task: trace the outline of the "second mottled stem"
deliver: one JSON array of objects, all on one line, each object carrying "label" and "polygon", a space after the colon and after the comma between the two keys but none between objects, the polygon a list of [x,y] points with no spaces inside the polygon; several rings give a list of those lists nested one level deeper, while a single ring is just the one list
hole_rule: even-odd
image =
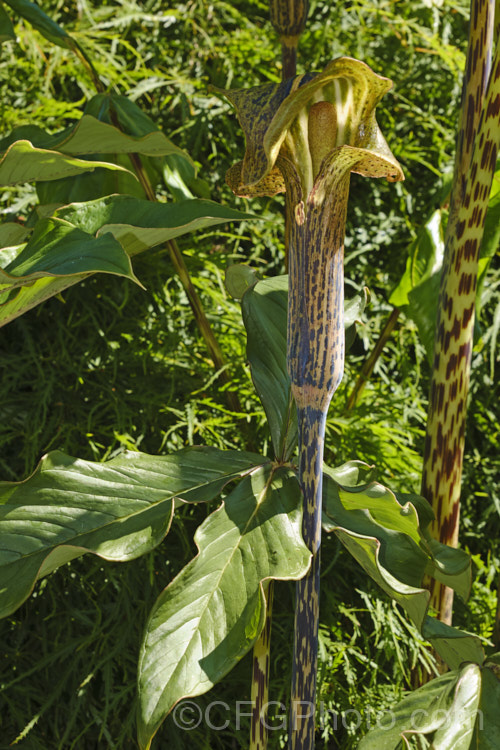
[{"label": "second mottled stem", "polygon": [[270,580],[266,594],[266,616],[263,629],[253,648],[252,669],[252,686],[251,693],[252,711],[250,741],[249,750],[266,750],[267,746],[269,726],[268,720],[269,684],[271,631],[272,623],[272,613],[274,590],[274,581]]}]

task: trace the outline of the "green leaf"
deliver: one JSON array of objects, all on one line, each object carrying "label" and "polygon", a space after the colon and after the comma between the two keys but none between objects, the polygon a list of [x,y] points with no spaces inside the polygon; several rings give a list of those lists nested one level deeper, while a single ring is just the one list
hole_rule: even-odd
[{"label": "green leaf", "polygon": [[495,665],[491,663],[491,666],[485,666],[481,671],[482,678],[481,685],[481,692],[478,719],[476,723],[474,736],[471,743],[471,747],[480,750],[497,750],[498,746],[498,739],[500,735],[500,714],[499,710],[500,702],[500,681],[497,676],[499,671],[495,671]]},{"label": "green leaf", "polygon": [[453,548],[438,541],[431,536],[429,528],[435,517],[432,509],[428,501],[418,495],[405,493],[395,493],[397,499],[400,504],[412,503],[417,511],[419,519],[419,528],[422,535],[422,546],[426,549],[430,556],[428,563],[427,574],[449,587],[453,588],[464,601],[468,599],[472,583],[472,560],[466,552],[458,548]]},{"label": "green leaf", "polygon": [[422,687],[412,692],[388,712],[388,716],[379,719],[376,726],[368,732],[358,745],[358,750],[400,750],[403,739],[414,734],[424,734],[432,732],[445,722],[452,704],[454,692],[459,678],[458,672],[451,671],[433,680]]},{"label": "green leaf", "polygon": [[328,475],[338,485],[344,490],[367,487],[373,479],[375,467],[358,460],[351,460],[337,467],[325,467]]},{"label": "green leaf", "polygon": [[268,421],[275,454],[280,460],[288,461],[296,447],[298,434],[296,410],[287,369],[286,352],[288,289],[288,276],[282,276],[258,282],[244,294],[241,302],[243,319],[247,335],[247,357],[249,361],[253,381],[264,408]]},{"label": "green leaf", "polygon": [[301,513],[302,497],[297,480],[291,470],[283,467],[274,470],[271,464],[253,472],[240,483],[219,509],[206,519],[196,532],[195,540],[200,552],[181,572],[159,597],[149,618],[139,660],[139,701],[138,734],[140,748],[149,748],[152,737],[166,716],[180,699],[204,693],[225,676],[242,656],[249,650],[261,631],[265,615],[264,581],[271,579],[298,579],[308,570],[310,555],[301,537]]},{"label": "green leaf", "polygon": [[121,246],[111,235],[105,234],[97,238],[67,223],[55,218],[49,218],[38,221],[31,237],[23,250],[16,257],[0,274],[0,290],[27,285],[42,276],[62,276],[86,274],[98,271],[120,275],[136,280],[132,270],[130,259]]},{"label": "green leaf", "polygon": [[121,275],[139,283],[134,275],[129,257],[110,233],[97,238],[56,219],[41,219],[37,224],[29,241],[0,272],[0,327],[9,322],[49,297],[54,295],[92,273],[100,272]]},{"label": "green leaf", "polygon": [[[288,293],[288,276],[281,276],[261,281],[249,287],[242,297],[242,311],[244,324],[247,332],[247,356],[250,364],[253,381],[266,413],[270,429],[275,455],[281,460],[288,461],[296,447],[297,439],[297,414],[291,391],[291,385],[287,369],[286,356]],[[367,297],[365,289],[361,294],[345,302],[346,345],[353,342],[355,334],[355,325],[364,309]]]},{"label": "green leaf", "polygon": [[187,502],[205,502],[217,496],[226,483],[247,473],[265,460],[257,455],[233,451],[221,451],[214,448],[191,448],[169,456],[151,456],[135,452],[126,452],[106,463],[82,461],[58,452],[48,454],[29,478],[20,483],[0,482],[0,617],[10,614],[28,597],[37,579],[72,559],[89,551],[109,560],[122,561],[131,560],[149,551],[162,541],[169,528],[175,499]]},{"label": "green leaf", "polygon": [[[109,196],[89,203],[73,204],[60,208],[54,217],[39,222],[30,241],[0,275],[0,326],[9,322],[46,299],[60,292],[94,272],[106,272],[124,275],[136,281],[128,257],[160,243],[191,231],[229,221],[254,217],[208,201],[194,200],[173,204],[157,204],[127,196]],[[16,295],[7,293],[18,287]]]},{"label": "green leaf", "polygon": [[[29,229],[22,225],[14,222],[7,222],[0,225],[0,249],[21,244],[25,239],[29,233]],[[4,264],[0,262],[0,267],[4,267]]]},{"label": "green leaf", "polygon": [[[399,283],[390,296],[389,302],[398,307],[403,307],[405,314],[415,322],[418,328],[420,338],[426,350],[428,360],[432,363],[441,274],[444,252],[444,240],[447,218],[446,212],[441,209],[434,212],[410,247],[405,272]],[[479,317],[485,279],[491,260],[498,251],[500,239],[500,190],[495,186],[500,180],[500,172],[497,171],[488,205],[478,264],[478,274],[476,300],[476,318]]]},{"label": "green leaf", "polygon": [[470,593],[472,582],[472,562],[470,556],[463,550],[445,545],[432,538],[428,543],[432,559],[427,573],[445,585],[453,588],[465,602],[468,598]]},{"label": "green leaf", "polygon": [[88,232],[99,236],[106,232],[112,233],[129,255],[134,255],[142,251],[189,232],[230,221],[255,218],[253,215],[240,212],[213,202],[196,199],[167,204],[156,203],[127,196],[118,196],[114,195],[84,203],[71,204],[57,210],[55,215]]},{"label": "green leaf", "polygon": [[141,137],[153,132],[158,131],[158,127],[152,119],[134,102],[125,96],[113,94],[100,94],[93,97],[87,104],[85,108],[85,113],[92,115],[100,120],[111,123],[115,121],[124,132],[132,136]]},{"label": "green leaf", "polygon": [[184,158],[180,158],[178,154],[166,155],[163,161],[163,178],[165,183],[169,188],[175,200],[181,200],[190,198],[199,197],[206,199],[210,199],[210,188],[207,182],[197,177],[195,167]]},{"label": "green leaf", "polygon": [[406,270],[401,280],[389,299],[390,303],[398,307],[403,307],[406,315],[414,321],[418,328],[420,338],[426,350],[429,361],[433,355],[434,341],[441,271],[444,253],[444,240],[445,226],[447,218],[445,212],[440,209],[434,212],[410,247]]},{"label": "green leaf", "polygon": [[362,324],[362,316],[369,299],[368,289],[365,287],[357,294],[352,298],[345,300],[344,309],[345,343],[345,348],[347,352],[354,342],[356,335],[356,326]]},{"label": "green leaf", "polygon": [[[463,660],[482,664],[484,656],[479,639],[467,633],[445,626],[427,615],[430,593],[421,586],[424,574],[440,573],[436,576],[440,581],[446,570],[446,583],[463,594],[470,565],[463,552],[448,548],[445,554],[438,545],[439,558],[435,561],[433,554],[435,547],[427,541],[421,527],[417,510],[425,501],[421,497],[416,504],[408,500],[402,505],[394,493],[379,483],[357,484],[363,477],[352,476],[352,466],[348,464],[348,485],[342,483],[342,473],[324,466],[323,495],[323,527],[327,532],[334,531],[344,545],[363,568],[385,592],[405,609],[426,640],[430,640],[438,652],[451,668],[457,668]],[[425,512],[424,516],[426,525],[432,514]],[[464,575],[464,565],[468,571]]]},{"label": "green leaf", "polygon": [[500,701],[500,683],[492,669],[474,664],[466,664],[459,669],[444,674],[411,693],[389,712],[390,722],[385,718],[361,740],[357,750],[399,750],[402,740],[406,741],[413,736],[428,736],[434,750],[496,750],[500,733],[500,715],[498,709]]},{"label": "green leaf", "polygon": [[[70,177],[54,180],[48,182],[40,181],[36,183],[37,195],[41,205],[57,205],[62,206],[72,203],[78,203],[90,201],[114,194],[128,195],[142,199],[146,197],[145,192],[141,184],[135,176],[134,169],[129,155],[123,154],[108,154],[107,159],[121,168],[119,172],[99,168]],[[95,159],[89,156],[84,159],[90,163],[96,163]]]},{"label": "green leaf", "polygon": [[247,290],[258,282],[259,278],[256,271],[250,267],[244,264],[232,264],[226,268],[224,283],[229,293],[234,299],[241,300],[244,294]]},{"label": "green leaf", "polygon": [[444,213],[439,209],[434,212],[419,233],[417,238],[410,247],[405,271],[399,283],[390,296],[389,303],[397,307],[403,307],[410,304],[409,293],[417,286],[430,278],[441,268],[444,252]]},{"label": "green leaf", "polygon": [[7,41],[15,41],[16,37],[12,22],[10,18],[7,14],[1,3],[0,4],[0,43]]},{"label": "green leaf", "polygon": [[433,745],[435,750],[469,750],[476,720],[480,697],[481,669],[475,664],[468,664],[461,671],[452,696],[453,700],[445,719],[433,734]]},{"label": "green leaf", "polygon": [[46,39],[59,46],[68,49],[74,49],[76,43],[65,30],[54,21],[37,5],[27,0],[4,0],[5,3],[11,7],[13,11],[26,20],[43,35]]},{"label": "green leaf", "polygon": [[[73,154],[77,153],[88,154],[91,161],[95,158],[91,154],[106,153],[110,162],[115,163],[129,171],[110,173],[100,169],[74,177],[46,183],[42,181],[37,183],[37,191],[41,204],[79,202],[86,201],[116,193],[145,198],[145,192],[135,177],[135,166],[127,154],[140,153],[142,166],[153,186],[164,181],[171,163],[174,170],[166,181],[170,185],[170,177],[174,184],[172,191],[177,198],[182,197],[175,186],[180,187],[181,174],[195,191],[205,193],[204,183],[196,177],[195,166],[188,154],[178,148],[159,130],[155,124],[136,104],[125,97],[113,94],[99,94],[87,102],[83,116],[77,123],[52,136],[36,126],[28,125],[17,128],[7,137],[0,141],[0,149],[4,149],[20,138],[29,140],[38,148],[53,149]],[[185,199],[193,196],[185,185]]]},{"label": "green leaf", "polygon": [[156,130],[141,137],[130,136],[112,125],[97,119],[85,113],[70,134],[63,140],[53,146],[63,153],[72,154],[129,153],[135,153],[155,157],[173,154],[190,162],[189,156],[176,146],[160,131]]},{"label": "green leaf", "polygon": [[78,159],[54,151],[36,148],[28,140],[22,140],[14,143],[10,146],[0,160],[0,185],[13,185],[41,180],[48,181],[76,175],[93,170],[99,167],[111,170],[126,171],[123,167],[111,163]]},{"label": "green leaf", "polygon": [[426,640],[430,641],[437,652],[451,669],[457,669],[464,662],[472,662],[478,664],[483,664],[485,656],[479,638],[474,635],[450,626],[432,617],[426,616],[421,629],[422,634]]},{"label": "green leaf", "polygon": [[476,303],[476,317],[479,318],[486,276],[491,261],[498,251],[500,244],[500,186],[500,169],[495,174],[493,181],[493,187],[488,205],[485,221],[478,266],[477,296]]},{"label": "green leaf", "polygon": [[37,148],[56,150],[67,155],[84,155],[113,153],[120,154],[136,153],[156,157],[161,156],[172,155],[191,163],[190,157],[184,152],[173,144],[161,131],[156,130],[140,137],[128,135],[111,124],[104,122],[89,114],[84,114],[78,122],[73,126],[55,134],[49,134],[35,126],[22,126],[11,133],[8,137],[1,142],[4,149],[23,137],[31,142]]}]

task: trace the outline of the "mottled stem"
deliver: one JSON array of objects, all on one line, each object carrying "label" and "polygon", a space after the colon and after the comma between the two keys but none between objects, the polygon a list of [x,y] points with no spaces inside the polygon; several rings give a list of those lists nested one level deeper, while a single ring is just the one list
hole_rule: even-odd
[{"label": "mottled stem", "polygon": [[299,479],[304,496],[303,537],[312,554],[311,568],[305,578],[297,582],[294,649],[289,742],[290,750],[311,750],[314,746],[319,602],[321,522],[322,470],[325,424],[329,403],[342,378],[344,362],[343,277],[343,247],[349,180],[349,174],[341,173],[329,183],[328,190],[323,191],[321,182],[315,184],[304,207],[298,177],[287,160],[282,158],[279,164],[287,179],[286,208],[290,234],[290,255],[287,362],[298,414],[299,432]]},{"label": "mottled stem", "polygon": [[[457,547],[458,539],[461,479],[465,437],[465,424],[473,337],[478,259],[491,182],[496,163],[499,127],[497,90],[498,86],[498,60],[491,68],[491,57],[494,22],[494,0],[472,0],[468,53],[463,90],[461,120],[457,143],[455,170],[445,242],[445,248],[441,280],[424,458],[421,494],[432,504],[436,517],[431,531],[443,543]],[[434,581],[430,582],[432,608],[437,610],[440,619],[450,625],[452,620],[453,590]]]},{"label": "mottled stem", "polygon": [[326,414],[325,410],[306,407],[298,410],[300,455],[299,460],[299,479],[304,496],[303,537],[312,554],[311,566],[306,576],[297,582],[294,634],[294,656],[293,660],[290,723],[290,748],[297,750],[306,750],[314,747],[317,664],[320,585],[321,510],[322,492],[322,468]]},{"label": "mottled stem", "polygon": [[251,697],[252,707],[251,732],[249,750],[266,750],[268,738],[268,715],[270,655],[273,598],[274,594],[274,582],[270,580],[266,594],[266,617],[264,627],[253,648]]}]

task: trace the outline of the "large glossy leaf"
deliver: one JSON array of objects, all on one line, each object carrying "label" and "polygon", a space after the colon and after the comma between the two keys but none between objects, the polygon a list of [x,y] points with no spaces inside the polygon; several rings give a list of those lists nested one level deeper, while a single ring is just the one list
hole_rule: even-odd
[{"label": "large glossy leaf", "polygon": [[420,231],[416,240],[412,243],[407,260],[405,273],[392,293],[389,302],[395,306],[402,307],[410,304],[409,295],[412,290],[440,270],[442,263],[444,251],[444,218],[442,210],[436,210]]},{"label": "large glossy leaf", "polygon": [[[46,182],[42,181],[36,182],[36,190],[39,202],[43,206],[66,205],[70,203],[78,203],[90,201],[114,194],[120,194],[145,199],[146,194],[142,185],[135,176],[135,171],[129,154],[107,154],[106,159],[123,168],[121,171],[114,171],[98,168],[75,176]],[[85,159],[95,163],[95,159],[89,156]],[[149,157],[142,157],[143,161]]]},{"label": "large glossy leaf", "polygon": [[496,750],[500,733],[500,715],[498,709],[500,698],[500,683],[492,669],[474,664],[467,664],[459,669],[447,673],[411,693],[389,712],[360,742],[358,750],[399,750],[402,739],[407,748],[407,740],[412,736],[426,736],[431,741],[433,750]]},{"label": "large glossy leaf", "polygon": [[241,302],[243,319],[247,334],[247,356],[250,364],[252,379],[265,410],[271,434],[275,455],[283,461],[287,461],[295,449],[297,442],[297,415],[286,364],[286,335],[288,288],[288,276],[282,276],[258,282],[244,294]]},{"label": "large glossy leaf", "polygon": [[431,643],[444,662],[452,669],[456,669],[464,662],[473,662],[477,664],[482,664],[484,660],[484,652],[478,637],[472,634],[447,625],[434,617],[426,616],[421,629],[423,637]]},{"label": "large glossy leaf", "polygon": [[[430,593],[421,586],[424,574],[435,574],[436,568],[440,567],[440,576],[445,575],[447,584],[454,587],[463,595],[467,595],[470,583],[470,560],[461,551],[451,549],[437,560],[433,558],[433,547],[428,542],[421,526],[417,509],[426,502],[421,498],[412,503],[407,496],[403,505],[390,490],[377,482],[363,483],[363,469],[360,476],[350,473],[346,479],[325,466],[323,490],[323,528],[327,531],[334,531],[352,555],[381,588],[404,608],[426,639],[430,641],[452,669],[458,667],[462,661],[468,660],[482,663],[484,656],[479,640],[467,633],[445,626],[427,615]],[[424,512],[424,530],[431,515]],[[354,461],[345,466],[352,471]]]},{"label": "large glossy leaf", "polygon": [[137,281],[132,269],[130,259],[117,240],[109,233],[97,238],[64,222],[53,218],[39,221],[29,241],[0,272],[0,327],[4,325],[44,300],[82,279],[91,273],[110,273],[124,276],[132,280]]},{"label": "large glossy leaf", "polygon": [[430,531],[430,525],[435,519],[434,513],[428,501],[418,495],[407,493],[394,493],[400,505],[411,503],[417,511],[419,522],[420,543],[430,557],[428,561],[427,574],[446,585],[452,587],[465,602],[469,598],[472,582],[471,558],[466,552],[458,548],[453,548],[440,542],[432,537]]},{"label": "large glossy leaf", "polygon": [[[194,200],[176,204],[157,204],[127,196],[111,196],[84,204],[71,204],[56,212],[56,217],[40,221],[25,249],[14,253],[14,261],[10,256],[3,275],[0,271],[0,326],[4,325],[38,304],[81,280],[91,273],[101,271],[121,274],[135,279],[128,257],[161,242],[197,229],[233,220],[253,217],[208,201]],[[66,244],[69,237],[75,239],[74,244]],[[6,290],[16,287],[17,291],[7,294]],[[68,232],[66,239],[61,235]],[[115,224],[105,224],[111,220]],[[55,237],[62,241],[54,242]]]},{"label": "large glossy leaf", "polygon": [[[109,173],[99,169],[92,173],[84,174],[69,180],[37,184],[37,191],[41,203],[63,203],[88,201],[114,193],[126,194],[142,198],[146,197],[140,184],[126,172]],[[138,139],[139,143],[144,139],[148,143],[158,144],[160,139],[163,143],[162,149],[175,148],[158,129],[156,124],[135,103],[123,96],[114,94],[97,94],[85,106],[84,117],[91,117],[111,127],[112,126],[133,139]],[[164,181],[164,168],[168,160],[174,158],[188,169],[193,169],[193,165],[188,155],[177,149],[168,156],[155,155],[154,158],[141,153],[141,163],[152,186]],[[108,154],[110,160],[134,171],[135,167],[127,154],[115,151]],[[57,136],[61,139],[68,136],[75,128],[71,128]]]},{"label": "large glossy leaf", "polygon": [[478,276],[477,289],[476,312],[477,316],[479,316],[482,295],[487,272],[492,259],[498,252],[500,245],[500,170],[498,170],[494,177],[485,221],[484,230],[478,264]]},{"label": "large glossy leaf", "polygon": [[83,160],[54,151],[36,148],[27,140],[17,141],[9,147],[0,160],[0,185],[13,185],[41,180],[49,181],[80,174],[84,172],[92,171],[97,168],[103,168],[118,171],[125,171],[123,167],[107,162]]},{"label": "large glossy leaf", "polygon": [[130,135],[137,137],[141,137],[158,130],[157,126],[153,120],[134,102],[125,96],[110,93],[96,95],[86,104],[85,113],[93,116],[100,120],[110,123],[116,122],[122,131]]},{"label": "large glossy leaf", "polygon": [[87,462],[56,451],[48,454],[29,478],[20,483],[0,482],[0,616],[5,616],[15,610],[29,595],[37,579],[78,556],[90,551],[108,560],[129,561],[149,551],[162,541],[169,528],[175,498],[190,502],[208,501],[217,496],[226,483],[247,473],[266,460],[254,454],[210,448],[191,448],[169,456],[152,456],[135,452],[126,452],[106,463]]},{"label": "large glossy leaf", "polygon": [[[286,362],[287,315],[288,297],[288,275],[257,282],[244,293],[242,300],[242,309],[243,319],[247,333],[247,354],[254,384],[264,407],[270,428],[275,454],[279,459],[287,462],[295,449],[297,441],[297,419]],[[366,303],[366,291],[345,303],[345,315],[346,342],[352,343],[355,333],[355,325],[361,316]]]},{"label": "large glossy leaf", "polygon": [[65,276],[90,273],[98,271],[123,275],[135,280],[129,257],[111,234],[104,234],[97,238],[59,219],[50,218],[40,220],[36,225],[32,235],[22,251],[0,273],[0,291],[30,284],[41,276]]},{"label": "large glossy leaf", "polygon": [[163,158],[163,178],[175,200],[180,200],[198,197],[206,199],[210,199],[210,187],[206,181],[196,176],[196,171],[193,164],[189,163],[186,159],[174,153]]},{"label": "large glossy leaf", "polygon": [[496,654],[495,663],[485,664],[481,671],[481,695],[479,707],[479,714],[471,744],[471,748],[478,748],[478,750],[497,750],[498,746],[498,739],[500,735],[500,713],[498,709],[500,704],[499,654]]},{"label": "large glossy leaf", "polygon": [[[407,748],[406,738],[416,733],[425,734],[435,730],[445,722],[453,702],[453,697],[460,674],[456,671],[451,671],[433,680],[419,689],[413,691],[379,720],[378,725],[372,729],[362,739],[357,750],[400,750],[402,741]],[[474,671],[477,669],[476,665],[471,665]]]},{"label": "large glossy leaf", "polygon": [[275,470],[270,464],[257,470],[244,479],[218,509],[197,530],[195,538],[199,553],[161,594],[154,607],[148,622],[139,660],[139,743],[141,748],[149,748],[152,737],[169,711],[184,697],[202,694],[223,678],[252,645],[262,629],[265,610],[263,582],[269,579],[294,579],[302,577],[309,567],[310,555],[301,537],[301,512],[302,498],[297,480],[291,470],[283,467]]},{"label": "large glossy leaf", "polygon": [[130,256],[171,239],[192,231],[230,221],[255,218],[253,215],[244,213],[213,202],[196,199],[167,204],[156,203],[127,196],[118,196],[114,195],[84,203],[72,204],[57,210],[55,215],[90,233],[99,236],[107,232],[111,232]]},{"label": "large glossy leaf", "polygon": [[156,130],[139,137],[129,135],[111,124],[100,120],[90,114],[84,114],[80,120],[73,126],[55,134],[49,134],[33,125],[22,126],[14,131],[0,143],[0,148],[7,148],[15,142],[24,139],[29,140],[35,148],[55,150],[68,155],[83,155],[112,153],[121,154],[135,153],[151,156],[162,156],[175,154],[177,158],[183,159],[191,163],[189,156],[175,145],[160,131]]}]

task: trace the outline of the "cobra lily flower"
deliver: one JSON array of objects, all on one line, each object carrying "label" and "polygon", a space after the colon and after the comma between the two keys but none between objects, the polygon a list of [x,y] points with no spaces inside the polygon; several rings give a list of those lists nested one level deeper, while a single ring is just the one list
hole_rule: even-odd
[{"label": "cobra lily flower", "polygon": [[390,182],[404,179],[401,167],[391,152],[376,122],[375,106],[392,86],[391,81],[374,73],[366,64],[350,58],[340,58],[329,63],[323,71],[295,77],[276,85],[264,85],[249,89],[222,92],[235,107],[246,138],[245,158],[229,170],[226,179],[235,194],[246,196],[272,195],[285,191],[287,241],[289,249],[289,285],[287,363],[298,414],[299,438],[299,479],[304,497],[303,537],[313,555],[310,571],[297,585],[290,746],[294,750],[306,750],[314,746],[314,710],[302,715],[294,708],[314,705],[315,696],[319,602],[319,554],[321,535],[322,464],[326,415],[331,398],[342,378],[344,365],[344,332],[343,251],[350,173],[387,178]]},{"label": "cobra lily flower", "polygon": [[326,374],[330,399],[342,376],[339,357],[325,341],[319,349],[312,343],[309,327],[321,332],[319,337],[332,339],[340,321],[334,318],[342,315],[342,282],[335,272],[343,269],[343,245],[350,172],[372,177],[385,177],[392,181],[404,179],[401,167],[391,152],[375,120],[375,106],[392,86],[391,80],[374,73],[365,63],[349,58],[340,58],[328,64],[323,72],[305,74],[275,85],[264,85],[246,90],[222,91],[234,106],[246,138],[245,158],[229,170],[226,179],[234,193],[245,196],[272,195],[285,191],[289,231],[290,273],[290,297],[292,306],[289,317],[289,358],[290,372],[298,407],[304,395],[309,405],[315,388],[319,386],[324,391]]}]

